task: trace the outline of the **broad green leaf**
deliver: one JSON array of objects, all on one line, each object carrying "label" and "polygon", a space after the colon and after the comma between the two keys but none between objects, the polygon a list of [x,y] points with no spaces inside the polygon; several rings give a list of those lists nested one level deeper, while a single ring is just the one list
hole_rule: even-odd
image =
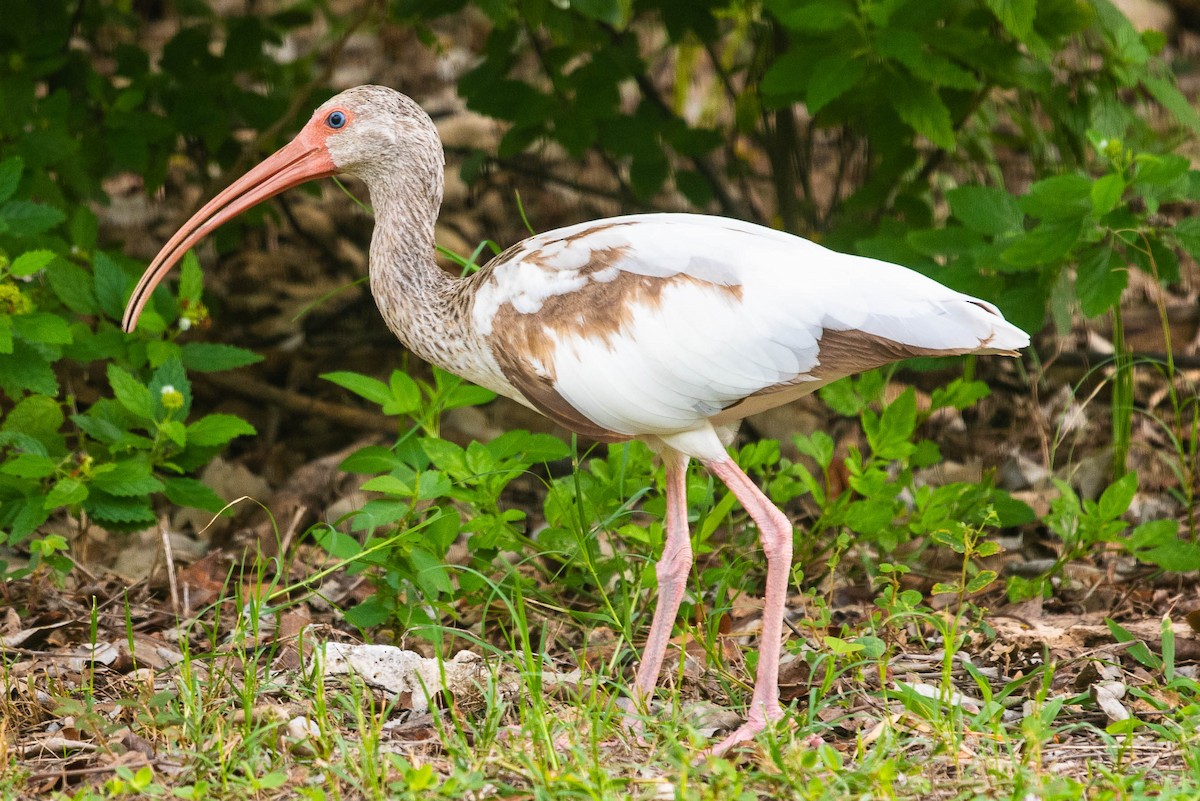
[{"label": "broad green leaf", "polygon": [[1195,131],[1200,131],[1200,115],[1193,106],[1190,100],[1178,89],[1173,80],[1161,77],[1144,77],[1141,84],[1148,90],[1155,100],[1175,116],[1180,123]]},{"label": "broad green leaf", "polygon": [[1085,217],[1092,209],[1091,193],[1092,189],[1092,181],[1085,176],[1074,173],[1067,173],[1041,180],[1033,184],[1027,194],[1018,201],[1020,208],[1029,215],[1044,220],[1071,220]]},{"label": "broad green leaf", "polygon": [[570,6],[576,9],[584,16],[604,23],[609,26],[618,27],[624,22],[624,15],[622,11],[622,3],[617,0],[568,0]]},{"label": "broad green leaf", "polygon": [[65,220],[65,213],[55,208],[28,201],[17,200],[0,205],[0,220],[12,235],[24,237],[32,237],[45,232]]},{"label": "broad green leaf", "polygon": [[32,250],[21,254],[9,266],[8,271],[12,276],[30,276],[45,268],[56,258],[56,254],[51,250]]},{"label": "broad green leaf", "polygon": [[453,592],[453,586],[449,579],[445,565],[431,553],[421,547],[414,547],[410,552],[409,556],[413,564],[415,571],[414,579],[428,597],[436,597],[440,595],[447,595]]},{"label": "broad green leaf", "polygon": [[[168,500],[177,505],[201,509],[213,513],[219,512],[226,506],[226,502],[209,487],[196,479],[181,477],[171,477],[163,480],[165,494]],[[232,514],[231,509],[224,514]]]},{"label": "broad green leaf", "polygon": [[56,258],[45,269],[45,274],[51,288],[63,303],[72,311],[82,315],[93,315],[99,312],[99,305],[95,295],[92,276],[80,267],[60,258]]},{"label": "broad green leaf", "polygon": [[208,446],[215,446],[222,445],[239,436],[252,436],[257,433],[255,428],[249,423],[237,416],[226,414],[210,414],[198,420],[187,427],[187,441],[189,445]]},{"label": "broad green leaf", "polygon": [[113,496],[121,497],[144,496],[163,490],[163,483],[153,476],[148,462],[143,459],[130,459],[106,465],[108,470],[96,474],[91,481],[94,486]]},{"label": "broad green leaf", "polygon": [[56,396],[59,391],[59,385],[51,360],[43,351],[20,339],[12,341],[12,352],[0,358],[0,387],[11,397],[20,397],[27,393],[34,393],[46,396]]},{"label": "broad green leaf", "polygon": [[34,479],[43,478],[51,475],[56,471],[58,462],[46,456],[28,453],[24,453],[9,458],[0,465],[0,472],[17,477]]},{"label": "broad green leaf", "polygon": [[846,26],[853,20],[853,13],[848,5],[840,0],[818,0],[798,3],[787,0],[773,0],[767,4],[769,9],[780,21],[786,27],[797,32],[827,34]]},{"label": "broad green leaf", "polygon": [[827,105],[853,88],[862,78],[866,71],[866,62],[847,53],[839,53],[818,62],[808,83],[806,98],[806,104],[810,114],[816,114]]},{"label": "broad green leaf", "polygon": [[11,156],[0,163],[0,203],[9,200],[13,195],[18,187],[24,164],[21,156]]},{"label": "broad green leaf", "polygon": [[25,397],[14,406],[4,418],[2,426],[4,431],[19,432],[33,437],[43,444],[61,443],[59,432],[65,420],[62,408],[58,402],[51,397],[36,394]]},{"label": "broad green leaf", "polygon": [[1099,178],[1092,185],[1090,194],[1094,213],[1098,216],[1102,216],[1113,210],[1120,201],[1126,188],[1125,180],[1121,175],[1110,173]]},{"label": "broad green leaf", "polygon": [[1082,311],[1089,317],[1094,317],[1115,307],[1128,283],[1128,269],[1111,248],[1104,247],[1080,260],[1076,272],[1076,293],[1080,301]]},{"label": "broad green leaf", "polygon": [[1195,259],[1200,261],[1200,218],[1190,217],[1177,222],[1172,230],[1175,240]]},{"label": "broad green leaf", "polygon": [[157,519],[148,499],[144,496],[134,495],[119,497],[102,492],[92,492],[82,506],[91,518],[97,521],[126,528],[138,528],[152,526]]},{"label": "broad green leaf", "polygon": [[1098,508],[1101,515],[1106,519],[1116,519],[1125,513],[1128,509],[1138,488],[1138,477],[1136,473],[1130,472],[1104,490],[1098,502]]},{"label": "broad green leaf", "polygon": [[375,473],[388,472],[394,469],[401,463],[397,456],[389,449],[379,446],[366,446],[349,455],[340,465],[338,469],[345,472],[360,473]]},{"label": "broad green leaf", "polygon": [[263,357],[246,349],[221,343],[191,342],[183,345],[179,349],[180,358],[184,367],[188,370],[199,372],[215,372],[235,369],[263,361]]},{"label": "broad green leaf", "polygon": [[375,477],[363,483],[361,487],[363,491],[379,492],[394,496],[411,497],[414,493],[414,489],[411,483],[389,474]]},{"label": "broad green leaf", "polygon": [[1044,222],[1032,231],[1018,238],[1000,254],[1002,259],[1014,268],[1025,269],[1054,263],[1071,249],[1079,239],[1082,229],[1082,219],[1076,219],[1059,222]]},{"label": "broad green leaf", "polygon": [[914,82],[908,82],[907,86],[899,86],[892,98],[893,106],[903,121],[917,133],[925,137],[936,146],[946,150],[953,150],[957,142],[950,113],[936,92],[930,86]]},{"label": "broad green leaf", "polygon": [[996,236],[1022,230],[1024,215],[1013,196],[999,188],[972,185],[959,187],[946,192],[946,199],[952,214],[966,226],[980,233]]},{"label": "broad green leaf", "polygon": [[990,570],[982,570],[968,581],[966,588],[967,593],[976,593],[981,591],[990,585],[997,579],[997,575],[996,571]]},{"label": "broad green leaf", "polygon": [[421,394],[420,389],[415,381],[402,371],[395,370],[389,378],[389,399],[382,404],[382,410],[384,414],[391,415],[410,414],[419,410],[421,403]]},{"label": "broad green leaf", "polygon": [[88,488],[81,480],[71,477],[67,477],[59,480],[45,497],[44,508],[50,510],[65,506],[81,503],[88,497]]},{"label": "broad green leaf", "polygon": [[128,372],[114,364],[108,364],[107,375],[115,397],[120,404],[131,413],[145,420],[154,420],[155,401],[149,389]]},{"label": "broad green leaf", "polygon": [[130,284],[129,277],[125,272],[113,259],[103,252],[96,252],[93,261],[93,275],[96,298],[102,311],[112,319],[121,319],[127,298],[127,289]]},{"label": "broad green leaf", "polygon": [[13,318],[7,314],[0,314],[0,355],[12,354],[14,348],[13,335]]},{"label": "broad green leaf", "polygon": [[346,389],[382,407],[392,400],[392,394],[388,385],[377,379],[357,373],[348,371],[338,371],[320,375],[320,377]]},{"label": "broad green leaf", "polygon": [[181,266],[181,276],[178,293],[179,299],[194,305],[201,300],[203,280],[202,271],[198,259],[193,250],[189,250],[184,256]]},{"label": "broad green leaf", "polygon": [[41,312],[34,312],[12,318],[13,333],[30,342],[46,345],[64,345],[71,344],[73,337],[70,327],[67,321],[58,315]]},{"label": "broad green leaf", "polygon": [[1037,12],[1037,0],[986,0],[986,4],[1003,26],[1018,40],[1025,41],[1033,31],[1033,25]]}]

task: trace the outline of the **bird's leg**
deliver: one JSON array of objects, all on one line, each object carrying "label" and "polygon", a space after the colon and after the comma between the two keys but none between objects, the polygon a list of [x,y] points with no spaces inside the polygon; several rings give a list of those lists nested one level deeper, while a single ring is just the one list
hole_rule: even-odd
[{"label": "bird's leg", "polygon": [[772,503],[734,461],[728,459],[704,462],[705,466],[729,488],[759,528],[761,542],[767,562],[766,586],[757,674],[747,719],[739,728],[711,749],[712,753],[720,755],[735,744],[751,739],[765,728],[768,722],[782,719],[783,711],[779,703],[778,675],[786,597],[791,566],[793,535],[791,523],[784,513]]},{"label": "bird's leg", "polygon": [[666,499],[665,541],[662,555],[656,565],[656,574],[658,581],[657,602],[647,641],[635,679],[634,700],[641,705],[654,691],[664,659],[672,628],[682,600],[692,562],[692,551],[688,526],[686,490],[686,471],[688,457],[671,450],[664,450],[662,454],[665,462]]}]

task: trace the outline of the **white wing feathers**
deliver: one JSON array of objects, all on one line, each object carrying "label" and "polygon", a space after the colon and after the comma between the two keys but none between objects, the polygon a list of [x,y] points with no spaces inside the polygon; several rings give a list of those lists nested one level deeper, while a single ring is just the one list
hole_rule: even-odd
[{"label": "white wing feathers", "polygon": [[[751,224],[701,215],[666,214],[623,217],[557,230],[531,238],[496,260],[489,279],[478,290],[472,318],[480,333],[488,336],[506,304],[509,324],[539,326],[553,363],[539,366],[559,396],[592,422],[619,435],[667,434],[687,430],[758,393],[780,393],[777,401],[757,405],[770,407],[838,377],[910,355],[926,353],[1008,352],[1028,345],[1028,335],[1006,322],[993,305],[954,291],[908,269],[883,262],[837,253],[800,238]],[[578,294],[568,305],[562,293]]]}]

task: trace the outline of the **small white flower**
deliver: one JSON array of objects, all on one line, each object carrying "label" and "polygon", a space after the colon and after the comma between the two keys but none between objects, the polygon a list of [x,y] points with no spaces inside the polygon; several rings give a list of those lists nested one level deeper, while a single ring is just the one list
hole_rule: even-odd
[{"label": "small white flower", "polygon": [[181,317],[178,322],[178,326],[180,330],[185,332],[189,330],[192,326],[192,322],[189,318],[185,317]]},{"label": "small white flower", "polygon": [[173,385],[167,385],[163,385],[160,391],[163,396],[177,392]]}]

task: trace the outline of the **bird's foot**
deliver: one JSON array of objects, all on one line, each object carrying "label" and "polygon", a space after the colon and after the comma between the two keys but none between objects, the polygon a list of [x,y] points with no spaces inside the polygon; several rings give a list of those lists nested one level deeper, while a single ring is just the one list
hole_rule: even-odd
[{"label": "bird's foot", "polygon": [[782,708],[776,703],[770,707],[765,708],[755,705],[746,721],[725,738],[705,751],[704,755],[721,756],[734,746],[751,740],[767,728],[768,723],[779,721],[784,715]]}]

